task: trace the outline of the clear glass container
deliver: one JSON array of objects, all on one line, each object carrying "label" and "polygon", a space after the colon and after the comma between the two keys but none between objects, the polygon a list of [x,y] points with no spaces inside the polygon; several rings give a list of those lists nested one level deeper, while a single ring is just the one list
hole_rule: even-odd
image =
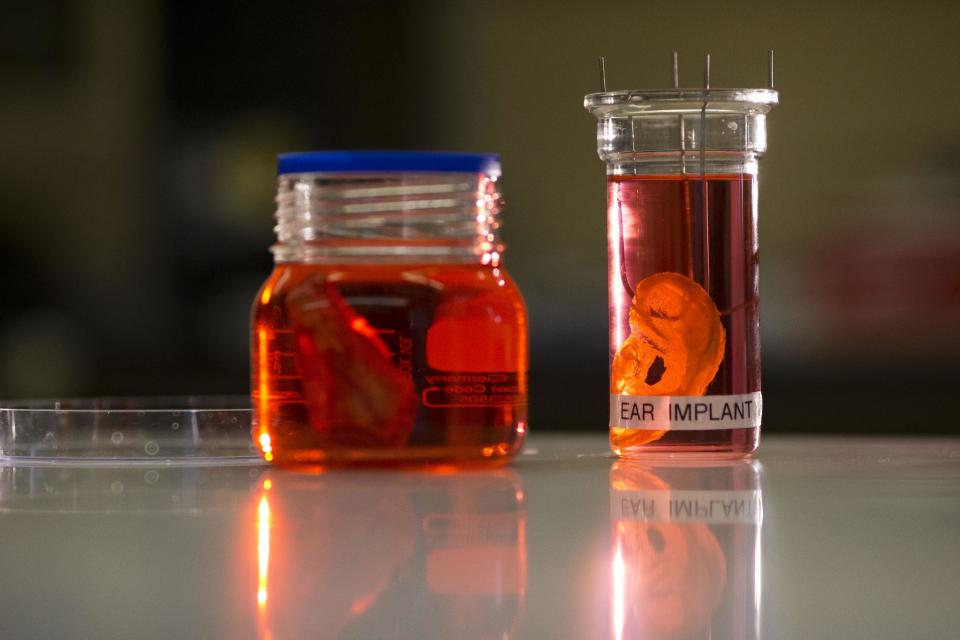
[{"label": "clear glass container", "polygon": [[527,424],[527,318],[522,296],[502,265],[503,247],[499,239],[501,198],[498,190],[499,158],[493,155],[413,152],[316,152],[281,156],[276,219],[275,269],[258,294],[252,313],[252,396],[255,410],[253,436],[265,458],[277,464],[384,463],[427,461],[502,461],[519,451]]},{"label": "clear glass container", "polygon": [[109,466],[175,464],[180,465],[218,465],[262,463],[248,439],[252,415],[248,397],[193,396],[187,397],[102,398],[42,400],[0,401],[0,462],[35,465],[56,464]]},{"label": "clear glass container", "polygon": [[610,438],[612,450],[625,457],[670,453],[716,456],[742,456],[758,447],[761,415],[759,321],[759,255],[757,231],[757,160],[766,150],[766,114],[779,100],[773,89],[676,89],[604,92],[585,96],[585,108],[597,118],[597,150],[607,169],[608,270],[610,337]]}]

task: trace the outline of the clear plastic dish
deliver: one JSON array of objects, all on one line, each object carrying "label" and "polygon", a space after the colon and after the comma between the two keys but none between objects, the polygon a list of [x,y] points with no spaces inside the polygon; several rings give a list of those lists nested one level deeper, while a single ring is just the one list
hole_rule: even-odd
[{"label": "clear plastic dish", "polygon": [[116,398],[0,401],[0,463],[129,465],[134,464],[252,464],[261,460],[254,449],[250,434],[251,412],[248,397],[207,397]]}]

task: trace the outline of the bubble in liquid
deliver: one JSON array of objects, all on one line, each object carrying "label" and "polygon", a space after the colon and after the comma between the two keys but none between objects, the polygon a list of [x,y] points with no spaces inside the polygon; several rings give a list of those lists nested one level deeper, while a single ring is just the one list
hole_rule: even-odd
[{"label": "bubble in liquid", "polygon": [[123,432],[117,431],[112,434],[110,439],[113,444],[118,445],[122,443],[124,439]]},{"label": "bubble in liquid", "polygon": [[123,482],[117,480],[112,482],[110,486],[111,492],[116,495],[121,494],[124,490],[124,486]]},{"label": "bubble in liquid", "polygon": [[159,473],[155,470],[150,470],[145,473],[144,478],[147,484],[153,484],[157,482],[159,478]]},{"label": "bubble in liquid", "polygon": [[160,448],[156,441],[148,441],[144,447],[144,451],[149,455],[155,455],[159,452]]},{"label": "bubble in liquid", "polygon": [[173,422],[172,425],[171,424],[173,430],[179,430],[180,426],[178,422]]}]

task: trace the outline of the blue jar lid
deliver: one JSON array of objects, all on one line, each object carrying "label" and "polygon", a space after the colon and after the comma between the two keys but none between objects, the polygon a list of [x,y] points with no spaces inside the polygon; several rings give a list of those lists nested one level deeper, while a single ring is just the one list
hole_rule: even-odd
[{"label": "blue jar lid", "polygon": [[489,175],[501,175],[500,154],[423,151],[313,151],[285,153],[278,155],[278,175],[301,173],[326,172],[438,172],[481,173]]}]

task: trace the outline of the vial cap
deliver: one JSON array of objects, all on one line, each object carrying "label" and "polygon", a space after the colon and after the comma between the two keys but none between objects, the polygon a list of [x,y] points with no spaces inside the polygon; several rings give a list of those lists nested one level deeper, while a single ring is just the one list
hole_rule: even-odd
[{"label": "vial cap", "polygon": [[479,173],[498,177],[501,173],[500,154],[488,153],[442,152],[430,151],[312,151],[305,152],[282,153],[278,157],[278,175],[323,172],[413,172],[431,173],[436,172]]}]

